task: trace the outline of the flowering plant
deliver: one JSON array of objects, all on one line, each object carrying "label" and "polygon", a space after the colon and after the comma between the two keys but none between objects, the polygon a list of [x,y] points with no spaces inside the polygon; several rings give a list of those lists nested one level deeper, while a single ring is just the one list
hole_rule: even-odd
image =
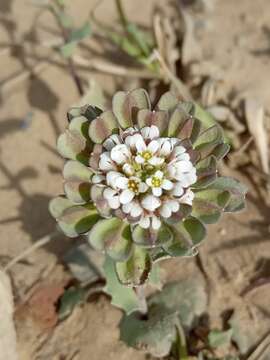
[{"label": "flowering plant", "polygon": [[121,284],[132,286],[140,286],[148,279],[153,263],[164,258],[179,256],[191,256],[196,254],[197,247],[206,235],[205,225],[217,222],[222,212],[237,211],[243,207],[246,189],[234,179],[218,176],[217,162],[227,154],[229,147],[225,142],[222,129],[216,124],[206,129],[201,120],[196,117],[196,105],[190,102],[181,102],[170,92],[164,94],[157,104],[156,109],[152,110],[147,92],[143,89],[137,89],[126,93],[121,91],[113,95],[112,110],[103,111],[93,106],[71,109],[68,115],[69,125],[65,133],[60,135],[57,146],[60,153],[67,161],[63,170],[65,195],[51,200],[50,211],[65,234],[71,237],[86,234],[90,243],[95,249],[103,251],[114,260],[116,273]]}]

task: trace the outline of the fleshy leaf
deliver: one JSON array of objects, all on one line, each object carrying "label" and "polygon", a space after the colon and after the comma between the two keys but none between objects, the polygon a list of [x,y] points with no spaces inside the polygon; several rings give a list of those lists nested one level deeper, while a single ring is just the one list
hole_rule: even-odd
[{"label": "fleshy leaf", "polygon": [[197,175],[197,179],[196,183],[192,185],[192,188],[203,188],[207,187],[213,182],[214,182],[217,177],[217,161],[215,157],[214,156],[210,156],[210,157],[200,161],[196,164]]},{"label": "fleshy leaf", "polygon": [[88,237],[91,244],[96,250],[104,251],[105,250],[108,255],[116,261],[124,261],[129,258],[132,248],[132,242],[130,228],[129,224],[125,223],[121,219],[114,217],[115,218],[101,220],[94,226],[90,232]]},{"label": "fleshy leaf", "polygon": [[245,197],[248,189],[245,185],[241,183],[237,180],[230,177],[220,177],[216,179],[216,180],[212,185],[211,183],[211,188],[214,189],[220,190],[229,191],[231,196],[230,200],[226,205],[225,209],[223,210],[226,212],[235,212],[241,210],[245,207]]},{"label": "fleshy leaf", "polygon": [[90,182],[91,177],[93,173],[90,168],[76,161],[71,160],[66,162],[64,166],[63,173],[64,179],[69,180],[77,180],[86,181]]},{"label": "fleshy leaf", "polygon": [[156,231],[151,231],[148,229],[141,228],[138,224],[133,230],[132,235],[133,240],[137,245],[145,247],[152,247],[161,246],[166,243],[173,240],[173,234],[169,228],[169,227],[164,224],[158,229],[160,230]]},{"label": "fleshy leaf", "polygon": [[67,161],[64,167],[63,174],[65,180],[64,186],[65,192],[68,198],[76,204],[82,204],[90,200],[90,186],[91,188],[90,180],[93,173],[89,168],[82,164],[76,161],[71,160]]},{"label": "fleshy leaf", "polygon": [[98,117],[91,122],[89,129],[89,135],[92,141],[96,143],[101,143],[108,137],[112,134],[113,130],[117,129],[117,121],[112,111],[105,111]]},{"label": "fleshy leaf", "polygon": [[107,218],[111,216],[112,210],[109,206],[108,202],[103,196],[104,187],[96,185],[93,185],[90,192],[91,198],[100,214],[102,215],[100,216]]},{"label": "fleshy leaf", "polygon": [[165,92],[160,98],[157,104],[157,109],[159,110],[170,111],[174,109],[179,103],[179,101],[175,95],[171,92]]},{"label": "fleshy leaf", "polygon": [[177,314],[169,312],[164,306],[157,306],[149,311],[147,320],[140,318],[136,313],[123,317],[123,318],[120,324],[120,339],[125,342],[129,346],[150,353],[156,357],[163,357],[168,355],[171,349],[173,343],[176,339],[176,327],[178,323]]},{"label": "fleshy leaf", "polygon": [[139,111],[137,116],[138,120],[138,124],[140,128],[147,126],[156,125],[159,129],[161,134],[166,130],[168,123],[168,116],[167,112],[163,111],[151,111],[147,109],[143,109]]},{"label": "fleshy leaf", "polygon": [[138,246],[134,246],[132,253],[130,257],[127,261],[121,262],[116,262],[116,270],[119,280],[123,285],[136,287],[142,285],[148,279],[152,264],[151,263],[151,259],[149,254],[147,250],[143,248]]},{"label": "fleshy leaf", "polygon": [[188,256],[192,256],[196,255],[196,248],[204,238],[206,234],[206,230],[203,224],[197,219],[193,217],[188,217],[187,219],[172,225],[171,228],[174,234],[174,239],[169,243],[163,246],[164,250],[170,255],[174,257]]},{"label": "fleshy leaf", "polygon": [[168,129],[168,136],[175,137],[176,137],[186,121],[190,118],[190,116],[182,107],[178,106],[177,106],[173,112],[169,120]]},{"label": "fleshy leaf", "polygon": [[208,128],[202,132],[196,141],[194,145],[195,147],[195,149],[202,149],[202,147],[207,145],[210,144],[217,144],[221,142],[223,142],[224,138],[223,137],[223,132],[221,127],[217,124],[213,126]]},{"label": "fleshy leaf", "polygon": [[63,214],[64,210],[65,210],[74,206],[74,204],[68,199],[63,196],[58,196],[50,201],[49,206],[49,210],[52,216],[57,219],[58,218]]},{"label": "fleshy leaf", "polygon": [[216,122],[212,115],[201,107],[198,103],[195,103],[194,110],[194,116],[202,122],[203,128],[207,129],[208,128],[214,126],[212,125],[216,125]]},{"label": "fleshy leaf", "polygon": [[89,163],[88,162],[89,156],[91,149],[85,138],[80,134],[76,131],[66,130],[64,133],[59,136],[57,143],[57,148],[60,154],[65,158],[73,160],[77,160],[85,164]]},{"label": "fleshy leaf", "polygon": [[74,118],[78,117],[83,116],[87,118],[90,121],[94,120],[97,117],[103,112],[101,109],[95,106],[87,104],[79,107],[73,107],[69,110],[67,114],[68,120],[70,123]]},{"label": "fleshy leaf", "polygon": [[115,265],[113,260],[108,256],[106,256],[105,261],[103,267],[105,275],[106,281],[106,285],[103,290],[112,297],[111,301],[112,305],[113,305],[124,310],[127,315],[135,311],[140,310],[140,304],[137,296],[134,290],[131,288],[123,286],[119,281],[115,271]]},{"label": "fleshy leaf", "polygon": [[230,149],[230,145],[226,144],[227,143],[223,143],[218,145],[213,149],[212,154],[212,155],[216,157],[217,160],[219,160],[225,157],[229,151]]},{"label": "fleshy leaf", "polygon": [[77,132],[81,135],[88,140],[89,140],[89,138],[88,131],[90,122],[89,121],[86,117],[82,116],[80,116],[72,119],[69,124],[69,130],[76,132]]},{"label": "fleshy leaf", "polygon": [[196,192],[192,207],[192,215],[196,217],[202,221],[207,224],[211,224],[216,223],[219,219],[222,213],[230,200],[231,195],[229,191],[220,189],[220,190],[213,187],[213,183],[209,188]]},{"label": "fleshy leaf", "polygon": [[113,98],[113,111],[119,123],[122,128],[126,128],[133,125],[133,120],[138,111],[142,109],[150,109],[150,101],[147,92],[143,89],[136,89],[132,91],[127,93],[121,91],[116,93]]},{"label": "fleshy leaf", "polygon": [[78,205],[66,209],[62,213],[57,219],[59,225],[62,230],[67,236],[71,237],[75,237],[81,234],[88,232],[92,227],[98,220],[99,216],[95,208],[91,205],[86,205],[82,206]]},{"label": "fleshy leaf", "polygon": [[181,323],[185,329],[189,330],[192,326],[196,318],[200,316],[206,311],[207,303],[207,294],[203,283],[197,279],[193,278],[189,278],[187,279],[165,285],[162,291],[154,294],[149,299],[148,303],[150,308],[153,306],[158,306],[162,305],[169,311],[173,312],[177,312]]}]

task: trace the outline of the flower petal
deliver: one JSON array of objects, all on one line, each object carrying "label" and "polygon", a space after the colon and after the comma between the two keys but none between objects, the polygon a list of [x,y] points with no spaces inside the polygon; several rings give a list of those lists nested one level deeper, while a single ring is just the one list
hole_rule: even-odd
[{"label": "flower petal", "polygon": [[115,187],[115,182],[118,177],[120,177],[124,176],[120,173],[115,171],[111,171],[107,173],[106,178],[107,184],[113,188]]},{"label": "flower petal", "polygon": [[150,218],[145,216],[143,217],[142,217],[139,223],[139,224],[142,228],[146,229],[150,227]]},{"label": "flower petal", "polygon": [[164,175],[162,171],[159,170],[155,172],[154,176],[158,178],[158,179],[162,179]]},{"label": "flower petal", "polygon": [[112,135],[104,141],[103,146],[106,150],[110,151],[115,145],[121,144],[121,139],[119,135],[115,134]]},{"label": "flower petal", "polygon": [[118,209],[120,205],[119,196],[116,191],[110,188],[106,188],[103,193],[104,198],[108,201],[109,206],[113,209]]},{"label": "flower petal", "polygon": [[192,205],[193,200],[195,195],[194,194],[189,188],[184,195],[179,199],[180,202],[185,204]]},{"label": "flower petal", "polygon": [[145,143],[143,139],[142,138],[138,138],[138,139],[135,145],[138,152],[142,152],[146,150],[146,148],[147,148]]},{"label": "flower petal", "polygon": [[162,189],[159,187],[153,187],[152,190],[154,196],[159,197],[162,195]]},{"label": "flower petal", "polygon": [[139,204],[134,202],[132,204],[131,212],[130,210],[130,215],[133,217],[137,217],[141,215],[143,211],[143,210]]},{"label": "flower petal", "polygon": [[154,230],[158,230],[160,228],[161,224],[161,222],[159,218],[155,216],[153,216],[152,219],[152,226]]},{"label": "flower petal", "polygon": [[116,145],[111,151],[110,155],[112,160],[116,162],[118,164],[122,164],[126,162],[130,157],[131,156],[130,152],[128,148],[125,144],[119,144],[121,145]]},{"label": "flower petal", "polygon": [[[140,182],[139,185],[139,192],[142,193],[146,192],[148,188],[148,186],[146,185],[149,185],[143,182]],[[147,183],[148,178],[146,181]]]},{"label": "flower petal", "polygon": [[149,211],[153,211],[160,206],[161,203],[159,199],[156,197],[152,195],[148,195],[144,197],[141,203],[143,207],[144,208]]},{"label": "flower petal", "polygon": [[116,170],[116,166],[112,159],[111,160],[110,154],[109,152],[105,152],[100,155],[99,166],[100,169],[106,171],[112,170]]},{"label": "flower petal", "polygon": [[119,176],[115,181],[115,187],[121,189],[126,189],[128,185],[128,178],[127,178],[123,176]]},{"label": "flower petal", "polygon": [[166,190],[170,190],[172,189],[174,185],[170,180],[166,179],[165,178],[162,182],[162,188]]},{"label": "flower petal", "polygon": [[170,208],[166,202],[165,205],[164,203],[159,211],[160,215],[165,218],[169,218],[171,216],[172,212]]},{"label": "flower petal", "polygon": [[121,204],[125,204],[129,203],[133,199],[135,195],[131,190],[127,189],[123,191],[120,195],[120,200]]},{"label": "flower petal", "polygon": [[148,160],[148,163],[154,166],[158,166],[164,163],[164,159],[156,156],[153,157]]},{"label": "flower petal", "polygon": [[182,183],[178,182],[179,183],[176,183],[172,191],[172,195],[176,196],[179,197],[177,196],[182,196],[184,192],[183,188]]},{"label": "flower petal", "polygon": [[151,139],[151,140],[155,138],[159,137],[159,130],[157,126],[151,125],[150,127],[148,126],[141,129],[141,133],[144,139]]},{"label": "flower petal", "polygon": [[145,160],[141,155],[137,155],[135,158],[136,163],[141,164],[142,164],[146,161]]},{"label": "flower petal", "polygon": [[123,172],[127,175],[129,176],[134,175],[135,172],[133,167],[130,164],[126,163],[125,163],[122,168]]},{"label": "flower petal", "polygon": [[103,181],[104,179],[105,181],[105,177],[104,175],[97,174],[93,175],[93,176],[91,180],[93,184],[97,184]]},{"label": "flower petal", "polygon": [[152,153],[154,153],[152,154],[156,153],[159,148],[159,144],[157,140],[153,140],[148,144],[147,149],[148,150]]}]

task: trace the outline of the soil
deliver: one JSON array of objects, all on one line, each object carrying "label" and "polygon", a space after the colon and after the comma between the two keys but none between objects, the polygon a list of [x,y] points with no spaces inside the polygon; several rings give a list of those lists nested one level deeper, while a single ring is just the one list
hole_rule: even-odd
[{"label": "soil", "polygon": [[[79,100],[77,90],[63,61],[32,42],[35,38],[34,27],[38,26],[38,36],[46,41],[56,35],[56,24],[49,15],[37,19],[39,10],[28,1],[14,0],[0,0],[0,139],[0,178],[1,196],[0,219],[1,228],[0,263],[4,265],[42,237],[55,232],[55,224],[48,212],[48,201],[54,196],[62,192],[61,170],[63,163],[55,150],[56,138],[66,125],[65,115],[68,108]],[[68,239],[61,235],[14,266],[9,272],[12,279],[16,305],[15,320],[17,331],[19,359],[24,360],[75,360],[146,359],[146,355],[128,347],[119,340],[118,324],[121,317],[121,311],[110,305],[109,299],[102,295],[79,307],[66,319],[60,322],[55,319],[55,303],[71,276],[63,265],[63,256],[78,240]],[[270,209],[259,196],[256,188],[244,172],[230,170],[225,167],[221,172],[235,176],[249,186],[249,193],[246,210],[236,215],[226,215],[218,225],[210,226],[208,237],[200,248],[200,259],[174,259],[164,263],[167,281],[190,277],[203,277],[208,285],[209,295],[208,311],[212,327],[222,328],[224,316],[233,311],[241,317],[246,328],[252,329],[254,346],[270,329],[270,285],[266,284],[249,291],[245,291],[257,275],[269,276],[270,256]],[[268,76],[270,69],[270,39],[270,0],[210,1],[212,8],[198,15],[199,43],[201,50],[201,61],[214,63],[217,71],[212,75],[222,79],[223,90],[227,93],[232,90],[236,94],[250,94],[259,98],[270,112],[270,90]],[[130,19],[145,25],[150,23],[154,6],[158,1],[124,0]],[[80,75],[86,84],[89,78],[94,79],[101,84],[109,96],[118,88],[131,86],[134,82],[81,70]],[[96,1],[79,0],[67,3],[78,24],[84,21]],[[104,0],[97,13],[106,23],[117,18],[112,1]],[[39,300],[45,292],[48,297],[40,304]]]}]

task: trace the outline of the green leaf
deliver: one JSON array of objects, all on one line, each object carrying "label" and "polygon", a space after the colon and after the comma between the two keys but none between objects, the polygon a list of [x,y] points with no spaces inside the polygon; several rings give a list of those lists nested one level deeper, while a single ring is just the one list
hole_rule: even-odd
[{"label": "green leaf", "polygon": [[229,191],[231,195],[230,201],[226,204],[226,206],[224,210],[226,212],[235,212],[240,210],[244,208],[245,206],[245,197],[248,189],[245,185],[241,183],[237,180],[230,177],[220,177],[216,179],[216,180],[212,185],[211,183],[211,188],[214,189],[220,190]]},{"label": "green leaf", "polygon": [[60,227],[65,234],[70,237],[75,237],[81,234],[88,232],[92,227],[99,219],[100,217],[96,209],[91,206],[93,205],[78,205],[66,209],[62,212],[61,216],[57,218],[58,223]]},{"label": "green leaf", "polygon": [[94,225],[88,236],[89,241],[93,247],[97,250],[104,251],[111,257],[116,261],[123,261],[127,260],[130,256],[132,248],[132,241],[131,237],[130,226],[119,218],[113,217],[115,218],[101,220]]},{"label": "green leaf", "polygon": [[127,345],[151,354],[156,357],[163,357],[168,355],[171,349],[173,343],[176,339],[176,326],[178,322],[176,313],[171,313],[161,306],[157,306],[149,311],[147,320],[139,318],[138,314],[134,313],[129,316],[124,316],[120,324],[120,340],[124,341]]},{"label": "green leaf", "polygon": [[196,165],[197,175],[197,179],[196,183],[192,185],[192,188],[203,188],[207,187],[213,182],[214,182],[217,177],[217,161],[215,157],[213,156],[209,156],[209,157],[203,160],[199,161]]},{"label": "green leaf", "polygon": [[108,256],[106,256],[105,261],[103,267],[106,279],[106,285],[104,289],[104,293],[105,292],[112,297],[111,301],[112,305],[113,305],[124,310],[127,315],[135,311],[140,310],[140,306],[138,298],[134,290],[128,287],[123,286],[119,281],[115,271],[115,265],[113,260]]},{"label": "green leaf", "polygon": [[70,37],[70,41],[74,42],[78,42],[90,36],[91,34],[91,27],[89,23],[90,22],[87,22],[79,28],[75,30],[72,31]]},{"label": "green leaf", "polygon": [[158,264],[153,264],[152,267],[152,269],[149,276],[148,283],[150,285],[155,288],[159,290],[162,290],[163,285],[160,278],[161,270]]},{"label": "green leaf", "polygon": [[61,46],[60,47],[59,49],[62,56],[66,58],[72,57],[75,52],[75,51],[77,47],[77,42],[72,42],[74,41],[70,42],[69,42]]},{"label": "green leaf", "polygon": [[126,128],[133,125],[134,119],[134,115],[136,115],[139,110],[144,109],[150,109],[151,107],[150,101],[149,97],[147,93],[144,89],[136,89],[129,92],[125,92],[121,91],[118,92],[114,95],[112,104],[113,106],[113,111],[119,123],[122,128]]},{"label": "green leaf", "polygon": [[90,200],[90,186],[91,188],[90,180],[93,173],[89,168],[77,161],[69,160],[71,161],[67,161],[64,167],[63,174],[65,180],[64,187],[67,198],[76,204],[84,204]]},{"label": "green leaf", "polygon": [[208,144],[218,144],[221,142],[223,142],[223,132],[221,127],[217,124],[214,125],[208,128],[202,132],[194,144],[195,149],[198,150],[202,149],[204,146],[208,146]]},{"label": "green leaf", "polygon": [[86,290],[79,288],[78,288],[73,287],[66,290],[60,300],[60,306],[58,314],[59,314],[59,319],[62,320],[69,316],[75,307],[77,305],[84,302],[86,294]]},{"label": "green leaf", "polygon": [[99,116],[92,121],[89,128],[89,135],[91,139],[94,143],[101,143],[112,134],[113,130],[117,129],[118,127],[117,120],[115,116],[112,111],[109,110],[104,112]]},{"label": "green leaf", "polygon": [[150,256],[147,250],[143,248],[138,246],[134,246],[133,251],[129,259],[123,262],[116,262],[116,272],[120,282],[124,285],[129,286],[139,286],[144,284],[148,278],[152,267],[151,260]]},{"label": "green leaf", "polygon": [[132,233],[132,237],[134,242],[138,245],[145,247],[149,247],[151,248],[157,246],[161,246],[166,243],[173,240],[173,234],[169,227],[164,224],[162,224],[158,231],[151,231],[148,229],[141,228],[139,225],[135,226],[135,227]]},{"label": "green leaf", "polygon": [[202,315],[206,311],[207,303],[207,294],[203,283],[197,279],[193,278],[189,278],[187,279],[165,285],[162,291],[154,294],[149,299],[148,304],[150,308],[153,306],[162,306],[172,313],[173,312],[177,312],[181,323],[184,328],[188,330],[191,329],[195,319]]},{"label": "green leaf", "polygon": [[226,331],[214,330],[210,331],[208,338],[209,346],[212,348],[216,348],[220,347],[229,346],[231,342],[233,331],[234,330],[230,329]]},{"label": "green leaf", "polygon": [[197,254],[196,248],[204,238],[206,235],[206,230],[203,224],[199,220],[194,217],[188,217],[188,218],[175,224],[171,225],[171,228],[174,234],[174,240],[167,244],[163,246],[164,250],[170,255],[174,257],[189,256],[193,256]]},{"label": "green leaf", "polygon": [[60,135],[57,141],[57,148],[60,154],[65,158],[79,161],[86,165],[88,164],[91,148],[86,140],[80,133],[76,131],[67,130],[62,134]]},{"label": "green leaf", "polygon": [[81,28],[74,30],[70,33],[69,39],[67,43],[60,47],[60,51],[63,56],[67,58],[71,57],[74,53],[76,49],[78,43],[91,35],[91,29],[90,25],[87,21]]},{"label": "green leaf", "polygon": [[198,119],[200,120],[203,125],[204,128],[206,129],[213,126],[217,124],[216,120],[213,117],[210,113],[205,110],[197,103],[195,103],[194,116]]},{"label": "green leaf", "polygon": [[58,196],[50,201],[49,206],[49,210],[52,216],[57,219],[58,218],[61,216],[64,211],[65,210],[74,206],[73,202],[70,201],[70,200],[63,196]]},{"label": "green leaf", "polygon": [[131,34],[134,40],[137,44],[141,50],[143,54],[147,57],[151,55],[151,52],[152,50],[148,41],[147,34],[143,31],[138,28],[135,24],[129,23],[127,27],[127,30],[129,34]]},{"label": "green leaf", "polygon": [[204,224],[212,224],[217,222],[229,201],[231,196],[229,191],[224,190],[220,190],[213,188],[211,183],[209,188],[195,192],[195,197],[193,201],[192,208],[192,215],[197,218],[201,220]]},{"label": "green leaf", "polygon": [[171,111],[178,105],[180,101],[172,92],[168,91],[169,92],[165,92],[160,98],[158,102],[156,107],[158,110]]}]

